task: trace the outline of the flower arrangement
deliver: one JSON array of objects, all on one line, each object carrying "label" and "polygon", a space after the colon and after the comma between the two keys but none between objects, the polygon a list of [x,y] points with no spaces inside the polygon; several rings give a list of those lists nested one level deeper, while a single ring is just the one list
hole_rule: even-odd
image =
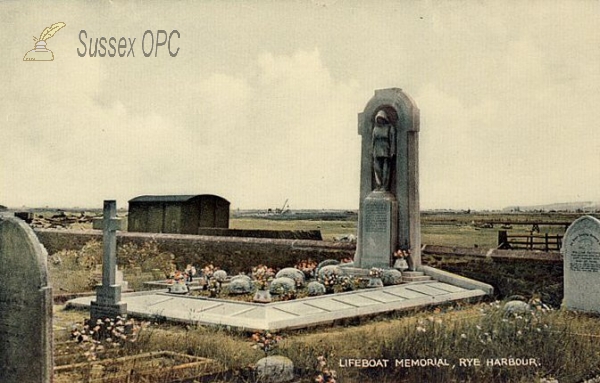
[{"label": "flower arrangement", "polygon": [[307,278],[309,278],[314,277],[317,265],[317,262],[309,258],[308,260],[302,260],[295,265],[295,268],[298,269],[304,273]]},{"label": "flower arrangement", "polygon": [[221,282],[219,282],[216,278],[212,277],[208,280],[206,287],[207,285],[207,290],[208,290],[211,297],[215,297],[220,293],[221,289]]},{"label": "flower arrangement", "polygon": [[271,351],[278,347],[279,342],[284,338],[279,335],[274,335],[268,331],[263,332],[259,332],[255,333],[251,336],[252,341],[255,343],[252,347],[255,349],[260,349],[267,354]]},{"label": "flower arrangement", "polygon": [[334,287],[334,286],[338,284],[339,275],[332,270],[325,270],[321,276],[319,278],[319,282],[321,282],[325,287],[327,291],[333,291]]},{"label": "flower arrangement", "polygon": [[341,291],[350,291],[355,289],[356,287],[356,281],[352,278],[349,276],[342,276],[338,277],[338,285]]},{"label": "flower arrangement", "polygon": [[208,280],[210,279],[215,271],[219,269],[218,268],[211,264],[207,265],[202,269],[203,276]]},{"label": "flower arrangement", "polygon": [[262,264],[253,268],[252,269],[252,276],[259,290],[267,290],[271,281],[272,281],[275,274],[273,269]]},{"label": "flower arrangement", "polygon": [[383,274],[383,269],[374,267],[369,270],[369,277],[374,278],[381,278]]},{"label": "flower arrangement", "polygon": [[396,259],[405,259],[409,257],[411,253],[410,250],[411,249],[398,249],[397,251],[393,253],[393,257]]},{"label": "flower arrangement", "polygon": [[396,269],[402,271],[407,270],[409,267],[407,260],[411,254],[410,249],[406,248],[402,248],[397,250],[397,251],[393,253],[393,257],[395,258],[394,267]]},{"label": "flower arrangement", "polygon": [[183,283],[185,278],[185,274],[178,270],[175,270],[169,277],[168,281],[166,281],[170,284],[177,283]]}]

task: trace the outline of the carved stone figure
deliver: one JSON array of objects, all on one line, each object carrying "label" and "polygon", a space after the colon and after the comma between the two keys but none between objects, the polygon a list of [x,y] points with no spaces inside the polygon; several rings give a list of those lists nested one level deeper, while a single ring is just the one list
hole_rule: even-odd
[{"label": "carved stone figure", "polygon": [[387,114],[383,109],[376,113],[372,134],[373,166],[374,173],[377,186],[375,190],[389,190],[390,177],[392,169],[393,160],[396,150],[396,144],[395,129],[390,120]]}]

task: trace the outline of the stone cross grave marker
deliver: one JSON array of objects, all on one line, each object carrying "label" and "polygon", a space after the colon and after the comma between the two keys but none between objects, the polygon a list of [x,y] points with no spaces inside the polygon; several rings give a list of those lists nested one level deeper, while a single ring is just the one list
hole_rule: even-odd
[{"label": "stone cross grave marker", "polygon": [[358,268],[389,267],[393,264],[392,254],[398,250],[410,250],[409,267],[414,271],[420,267],[421,261],[420,215],[418,177],[418,152],[419,110],[413,100],[399,88],[377,90],[358,118],[358,131],[361,136],[361,177],[357,247],[354,263]]},{"label": "stone cross grave marker", "polygon": [[48,383],[52,381],[53,372],[52,345],[52,290],[48,284],[47,265],[47,253],[38,240],[33,230],[20,219],[9,217],[0,218],[0,383]]},{"label": "stone cross grave marker", "polygon": [[127,312],[127,304],[121,301],[121,285],[117,284],[116,276],[117,266],[116,254],[117,250],[116,230],[121,228],[120,219],[116,218],[116,201],[112,200],[104,201],[103,216],[103,255],[102,278],[102,284],[97,287],[97,292],[96,301],[91,301],[90,315],[93,322],[99,319],[112,318],[125,315]]},{"label": "stone cross grave marker", "polygon": [[567,309],[596,313],[600,313],[600,220],[590,216],[583,216],[574,221],[567,230],[564,236],[561,252],[563,256],[564,278],[564,295],[563,306]]}]

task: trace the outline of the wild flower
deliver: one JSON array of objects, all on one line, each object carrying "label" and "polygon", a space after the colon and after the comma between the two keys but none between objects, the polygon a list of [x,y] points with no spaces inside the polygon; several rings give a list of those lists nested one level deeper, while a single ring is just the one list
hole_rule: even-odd
[{"label": "wild flower", "polygon": [[335,370],[331,370],[327,365],[327,361],[325,357],[321,355],[317,357],[317,372],[318,374],[314,381],[317,383],[337,383],[337,374]]},{"label": "wild flower", "polygon": [[107,318],[103,320],[98,319],[94,324],[88,321],[81,328],[74,326],[71,332],[71,339],[79,344],[86,350],[84,354],[89,361],[98,359],[107,349],[118,348],[128,343],[132,343],[136,341],[141,329],[148,326],[148,322],[139,323],[131,319],[127,320],[119,316],[115,319]]},{"label": "wild flower", "polygon": [[278,347],[279,342],[284,338],[279,335],[274,335],[268,331],[263,332],[257,332],[251,335],[251,340],[255,343],[252,347],[255,349],[260,349],[266,354]]}]

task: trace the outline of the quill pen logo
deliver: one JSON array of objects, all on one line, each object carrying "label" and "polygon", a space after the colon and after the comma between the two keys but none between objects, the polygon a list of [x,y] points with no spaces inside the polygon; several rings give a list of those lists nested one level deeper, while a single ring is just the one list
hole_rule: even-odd
[{"label": "quill pen logo", "polygon": [[34,36],[35,48],[26,53],[22,61],[54,61],[54,56],[51,50],[47,49],[46,42],[49,39],[59,30],[67,25],[63,22],[58,22],[49,27],[45,28],[41,34],[39,38]]}]

